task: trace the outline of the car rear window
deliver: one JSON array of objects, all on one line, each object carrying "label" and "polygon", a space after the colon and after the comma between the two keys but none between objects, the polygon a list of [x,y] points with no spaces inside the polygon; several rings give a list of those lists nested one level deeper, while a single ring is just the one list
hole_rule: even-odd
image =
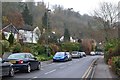
[{"label": "car rear window", "polygon": [[25,58],[25,54],[19,53],[21,54],[12,54],[7,58],[10,59],[24,59]]},{"label": "car rear window", "polygon": [[77,54],[77,51],[73,51],[72,54]]}]

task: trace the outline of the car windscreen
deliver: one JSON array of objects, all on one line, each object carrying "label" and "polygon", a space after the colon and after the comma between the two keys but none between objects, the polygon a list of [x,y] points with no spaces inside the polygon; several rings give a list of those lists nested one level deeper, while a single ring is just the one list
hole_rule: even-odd
[{"label": "car windscreen", "polygon": [[21,54],[12,54],[7,58],[10,59],[24,59],[25,58],[25,54],[19,53]]},{"label": "car windscreen", "polygon": [[56,53],[55,56],[64,56],[64,53],[62,52],[58,53]]}]

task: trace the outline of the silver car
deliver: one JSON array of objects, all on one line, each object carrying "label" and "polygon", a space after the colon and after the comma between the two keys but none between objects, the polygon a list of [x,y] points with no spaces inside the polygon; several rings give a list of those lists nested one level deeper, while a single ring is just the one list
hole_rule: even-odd
[{"label": "silver car", "polygon": [[95,54],[95,52],[93,51],[89,53],[91,54],[89,55],[94,56]]},{"label": "silver car", "polygon": [[72,60],[72,57],[70,53],[68,52],[66,52],[67,56],[68,56],[68,60]]},{"label": "silver car", "polygon": [[85,52],[81,52],[84,57],[86,57],[86,53]]},{"label": "silver car", "polygon": [[84,55],[84,52],[79,52],[81,59]]},{"label": "silver car", "polygon": [[74,51],[71,53],[73,59],[74,58],[80,58],[81,56],[81,55],[78,51]]}]

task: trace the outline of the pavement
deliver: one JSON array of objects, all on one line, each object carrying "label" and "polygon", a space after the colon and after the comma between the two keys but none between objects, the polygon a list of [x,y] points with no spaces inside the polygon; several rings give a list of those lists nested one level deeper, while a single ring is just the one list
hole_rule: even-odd
[{"label": "pavement", "polygon": [[54,60],[50,60],[46,61],[41,61],[42,66],[43,65],[47,65],[52,63],[53,61]]},{"label": "pavement", "polygon": [[95,68],[94,78],[104,78],[109,79],[107,78],[111,79],[115,79],[116,78],[117,80],[118,77],[111,71],[109,67],[104,61],[104,56],[101,56],[97,61],[96,70]]}]

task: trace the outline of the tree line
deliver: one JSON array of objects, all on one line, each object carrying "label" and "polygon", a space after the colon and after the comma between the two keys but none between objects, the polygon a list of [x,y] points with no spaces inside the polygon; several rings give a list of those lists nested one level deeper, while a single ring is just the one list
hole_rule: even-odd
[{"label": "tree line", "polygon": [[[59,5],[53,5],[53,10],[52,8],[49,12],[45,3],[43,2],[36,2],[38,3],[32,2],[6,2],[2,3],[2,21],[3,27],[9,24],[9,23],[13,23],[17,27],[23,27],[24,24],[26,24],[30,25],[35,28],[37,25],[43,34],[46,29],[47,34],[50,34],[51,31],[54,31],[58,37],[65,35],[69,38],[69,36],[71,36],[75,39],[82,38],[92,38],[98,41],[108,40],[107,39],[107,38],[110,34],[112,30],[114,32],[117,30],[112,28],[112,26],[116,23],[117,11],[116,12],[117,8],[115,5],[114,7],[112,3],[105,3],[101,4],[99,9],[95,11],[95,15],[91,16],[87,14],[83,14],[82,16],[79,12],[77,12],[73,10],[75,9],[71,8],[66,9]],[[112,39],[114,36],[116,34],[112,35]],[[45,33],[44,35],[46,35]]]}]

